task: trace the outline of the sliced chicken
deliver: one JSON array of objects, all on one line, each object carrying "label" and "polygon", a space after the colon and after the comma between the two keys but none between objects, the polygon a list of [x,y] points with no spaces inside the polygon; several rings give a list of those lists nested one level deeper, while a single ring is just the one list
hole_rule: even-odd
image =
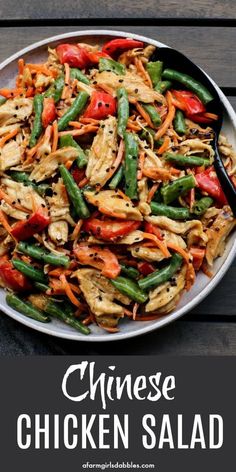
[{"label": "sliced chicken", "polygon": [[99,185],[103,186],[106,182],[108,173],[114,162],[116,158],[117,148],[117,121],[115,117],[111,116],[103,121],[101,121],[100,127],[97,134],[94,139],[88,155],[88,164],[86,170],[86,176],[92,186]]},{"label": "sliced chicken", "polygon": [[9,216],[18,220],[24,220],[27,216],[28,213],[25,212],[15,208],[4,201],[2,200],[0,204],[0,209],[6,214]]},{"label": "sliced chicken", "polygon": [[140,221],[143,219],[142,215],[138,209],[138,208],[134,206],[132,202],[122,197],[119,193],[114,190],[106,190],[97,192],[85,191],[84,194],[87,201],[97,207],[103,213],[107,215],[113,216],[114,214],[118,218]]},{"label": "sliced chicken", "polygon": [[117,89],[121,87],[125,88],[130,98],[147,103],[153,103],[155,100],[161,103],[165,103],[164,97],[159,93],[147,86],[144,81],[139,75],[134,72],[128,72],[124,75],[117,75],[113,72],[103,71],[95,75],[95,79],[98,86],[106,91],[112,89],[115,94]]},{"label": "sliced chicken", "polygon": [[48,232],[49,236],[53,242],[57,245],[64,245],[68,240],[68,232],[69,230],[67,221],[63,220],[59,220],[53,222],[49,224],[48,228]]},{"label": "sliced chicken", "polygon": [[203,226],[200,220],[193,220],[185,222],[178,222],[167,217],[163,216],[148,216],[144,218],[149,222],[157,226],[162,229],[165,229],[173,233],[179,234],[187,237],[187,242],[188,246],[196,244],[206,245],[208,238],[207,234],[203,230]]},{"label": "sliced chicken", "polygon": [[29,210],[33,210],[34,206],[38,207],[41,206],[46,206],[45,200],[30,186],[26,186],[22,183],[17,182],[7,178],[3,178],[1,181],[1,184],[4,191],[12,200],[17,202],[25,208]]},{"label": "sliced chicken", "polygon": [[207,154],[207,156],[210,160],[210,162],[213,162],[214,156],[214,151],[212,147],[213,146],[211,146],[205,142],[204,142],[198,138],[193,138],[195,139],[189,139],[181,142],[180,148],[180,152],[186,155],[187,156],[193,154],[204,153],[204,155]]},{"label": "sliced chicken", "polygon": [[[16,123],[15,124],[3,126],[0,126],[0,138],[8,134],[17,129],[19,129],[19,125],[20,124]],[[1,106],[0,108],[1,110]]]},{"label": "sliced chicken", "polygon": [[0,243],[0,256],[2,256],[8,253],[12,245],[14,245],[14,242],[11,236],[9,235],[7,235]]},{"label": "sliced chicken", "polygon": [[[184,288],[185,284],[186,266],[184,265],[179,273],[174,276],[171,280],[159,286],[153,290],[149,291],[149,301],[146,305],[145,310],[147,312],[158,311],[167,307],[167,313],[168,311],[168,306]],[[173,309],[173,306],[170,307]]]},{"label": "sliced chicken", "polygon": [[[123,244],[131,245],[141,241],[144,239],[143,232],[139,230],[134,230],[136,231],[133,231],[128,234],[120,239],[119,240],[119,244]],[[106,244],[106,242],[95,238],[94,236],[89,236],[88,240],[87,241],[88,243],[105,244]],[[110,244],[116,244],[116,242],[110,241]]]},{"label": "sliced chicken", "polygon": [[57,182],[52,184],[52,189],[53,193],[52,197],[47,197],[47,200],[49,204],[50,208],[50,214],[52,221],[56,221],[59,219],[64,219],[64,217],[70,213],[70,206],[66,189],[61,178],[59,178]]},{"label": "sliced chicken", "polygon": [[30,98],[17,97],[12,99],[8,99],[4,104],[0,106],[0,126],[16,123],[27,120],[32,113],[33,109],[33,100]]},{"label": "sliced chicken", "polygon": [[21,150],[19,145],[16,141],[12,140],[11,140],[3,146],[0,150],[0,171],[4,171],[10,168],[19,164],[21,160]]},{"label": "sliced chicken", "polygon": [[139,201],[138,208],[142,214],[146,216],[150,214],[151,213],[151,209],[149,204],[147,203],[148,195],[149,190],[148,189],[147,178],[144,177],[138,181],[138,185]]},{"label": "sliced chicken", "polygon": [[234,218],[230,209],[228,206],[225,206],[220,212],[211,227],[207,230],[208,242],[206,248],[206,259],[208,264],[212,266],[215,259],[223,254],[225,247],[226,239],[230,233],[233,229],[236,223],[236,219]]},{"label": "sliced chicken", "polygon": [[65,147],[58,150],[42,158],[35,166],[33,170],[30,175],[30,179],[39,182],[53,176],[60,164],[65,164],[69,161],[76,159],[78,155],[78,151],[73,147]]},{"label": "sliced chicken", "polygon": [[37,88],[44,87],[44,88],[48,87],[51,83],[52,82],[52,78],[41,73],[37,73],[39,74],[36,74],[36,80],[34,86]]},{"label": "sliced chicken", "polygon": [[124,310],[123,306],[115,302],[116,301],[120,302],[125,305],[129,305],[131,301],[128,297],[122,294],[116,289],[112,285],[109,280],[101,275],[101,272],[95,269],[87,269],[85,268],[77,270],[75,274],[79,282],[81,290],[92,312],[98,317],[106,315],[115,315],[121,317],[124,315]]}]

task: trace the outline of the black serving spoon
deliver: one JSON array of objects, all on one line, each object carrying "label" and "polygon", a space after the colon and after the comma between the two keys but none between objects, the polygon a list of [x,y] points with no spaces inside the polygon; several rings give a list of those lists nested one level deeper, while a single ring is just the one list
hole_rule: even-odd
[{"label": "black serving spoon", "polygon": [[150,60],[152,61],[161,60],[164,64],[164,69],[173,69],[179,72],[184,73],[192,77],[206,87],[207,89],[214,98],[207,105],[207,111],[218,115],[218,120],[210,122],[210,125],[214,132],[214,136],[212,146],[215,152],[214,163],[215,170],[223,190],[234,215],[236,217],[236,190],[224,166],[218,150],[218,139],[222,125],[223,117],[223,105],[216,89],[212,83],[201,69],[183,54],[176,50],[168,47],[162,47],[155,50]]}]

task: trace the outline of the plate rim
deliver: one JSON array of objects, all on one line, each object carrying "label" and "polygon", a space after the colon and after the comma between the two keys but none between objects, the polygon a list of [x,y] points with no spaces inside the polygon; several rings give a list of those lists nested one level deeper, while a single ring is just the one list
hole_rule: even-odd
[{"label": "plate rim", "polygon": [[[221,280],[233,262],[236,252],[236,239],[234,239],[232,247],[222,265],[218,271],[209,282],[204,289],[184,306],[176,310],[176,312],[169,314],[149,325],[141,327],[136,331],[114,333],[112,334],[105,333],[97,334],[92,333],[87,336],[83,335],[78,332],[58,332],[49,328],[49,326],[32,319],[28,318],[0,302],[0,309],[7,315],[24,325],[38,331],[51,336],[75,341],[90,342],[103,342],[120,341],[146,334],[169,324],[186,314],[205,299]],[[33,43],[18,51],[3,61],[0,65],[0,72],[8,65],[20,57],[45,45],[55,42],[59,42],[64,39],[70,39],[75,37],[92,36],[104,36],[133,38],[158,47],[171,47],[166,44],[143,35],[128,32],[105,29],[86,29],[86,30],[63,33],[46,38]],[[236,133],[236,114],[232,106],[229,101],[212,78],[203,70],[216,89],[229,115],[230,121],[233,125]]]}]

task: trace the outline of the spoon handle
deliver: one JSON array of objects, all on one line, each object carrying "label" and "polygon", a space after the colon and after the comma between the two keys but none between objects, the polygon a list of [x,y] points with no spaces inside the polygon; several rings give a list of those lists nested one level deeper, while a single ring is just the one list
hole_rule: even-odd
[{"label": "spoon handle", "polygon": [[214,163],[214,167],[219,180],[226,197],[228,201],[229,206],[230,206],[234,216],[236,216],[236,189],[227,172],[224,166],[218,150],[218,139],[216,134],[215,132],[214,137],[213,145],[215,153]]}]

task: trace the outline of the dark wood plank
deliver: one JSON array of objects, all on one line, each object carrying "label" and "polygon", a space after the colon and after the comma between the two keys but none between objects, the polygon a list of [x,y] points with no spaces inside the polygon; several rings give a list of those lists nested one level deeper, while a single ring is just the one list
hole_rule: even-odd
[{"label": "dark wood plank", "polygon": [[35,0],[24,0],[22,3],[17,0],[9,0],[1,3],[1,17],[6,19],[25,18],[33,19],[62,18],[64,19],[69,18],[129,18],[191,18],[236,18],[235,0],[226,0],[223,2],[220,0],[199,0],[195,2],[187,2],[184,0],[178,0],[178,3],[174,0],[164,1],[147,0],[143,2],[137,0],[130,2],[126,0],[115,1],[99,0],[91,0],[87,2],[80,0],[67,0],[61,8],[57,0],[50,0],[42,2]]},{"label": "dark wood plank", "polygon": [[54,338],[30,329],[3,315],[0,318],[0,329],[1,335],[0,352],[0,356],[33,355],[81,355],[85,356],[108,355],[153,355],[163,354],[182,355],[236,355],[236,324],[230,323],[193,322],[183,320],[177,321],[161,329],[140,337],[130,339],[126,341],[99,343],[78,342]]},{"label": "dark wood plank", "polygon": [[[235,47],[236,39],[236,28],[206,27],[143,27],[124,27],[120,25],[121,26],[107,29],[121,29],[128,31],[145,35],[165,43],[178,49],[189,56],[194,61],[202,67],[220,86],[227,87],[235,87],[236,83],[235,79],[234,66],[236,62],[236,51]],[[39,27],[17,28],[2,28],[0,31],[0,62],[18,50],[36,41],[61,33],[86,29],[83,27]]]}]

